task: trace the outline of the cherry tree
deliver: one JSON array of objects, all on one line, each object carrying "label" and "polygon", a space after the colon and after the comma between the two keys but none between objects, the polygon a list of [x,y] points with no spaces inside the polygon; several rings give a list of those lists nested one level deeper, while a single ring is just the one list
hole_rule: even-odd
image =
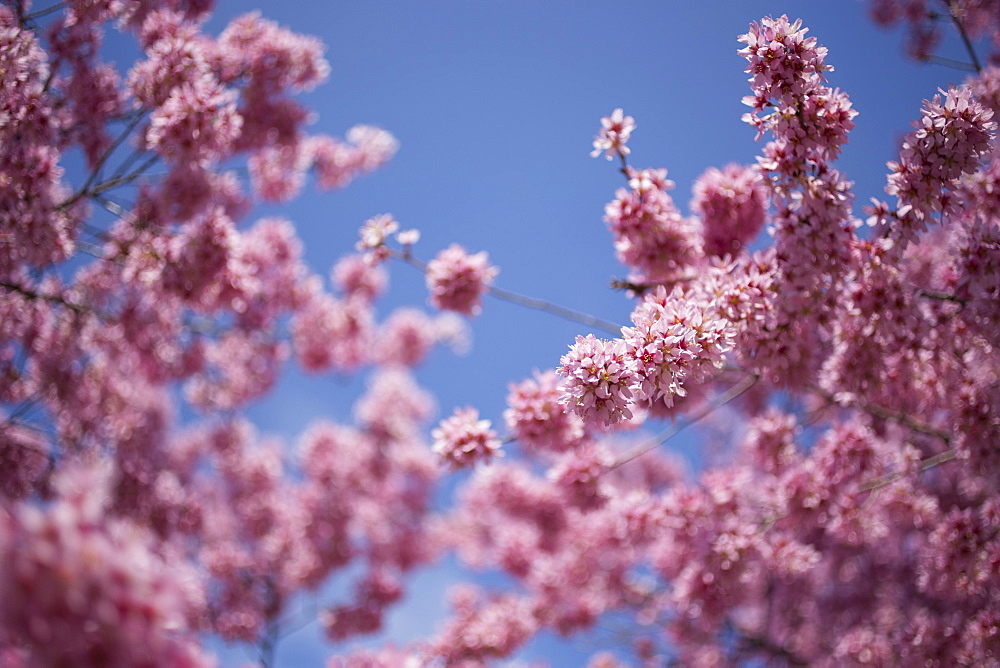
[{"label": "cherry tree", "polygon": [[[461,337],[453,319],[401,308],[379,323],[373,309],[387,278],[382,268],[358,254],[346,255],[326,279],[307,268],[292,223],[273,217],[245,223],[255,201],[283,202],[297,194],[310,171],[321,188],[339,187],[385,163],[397,149],[390,133],[371,126],[353,126],[344,139],[306,134],[307,111],[294,96],[319,84],[329,72],[321,44],[252,13],[236,18],[215,37],[203,32],[208,3],[69,2],[34,10],[24,1],[0,6],[0,59],[2,70],[0,248],[2,401],[3,506],[0,551],[9,566],[0,577],[3,665],[208,665],[213,660],[200,646],[204,633],[253,644],[268,665],[280,633],[294,621],[289,603],[298,593],[313,591],[336,571],[354,581],[353,592],[321,613],[326,633],[335,641],[378,629],[384,608],[401,597],[403,575],[432,556],[434,543],[425,537],[429,496],[440,470],[422,435],[432,405],[409,371],[434,345]],[[271,390],[280,369],[290,357],[311,373],[350,373],[374,367],[368,390],[356,400],[354,424],[319,422],[304,431],[293,454],[255,431],[240,409]],[[124,72],[102,59],[102,40],[111,25],[133,38],[142,55]],[[380,216],[366,224],[358,248],[379,248],[396,223]],[[443,285],[441,296],[453,308],[471,301]],[[199,420],[177,423],[178,405],[201,413]],[[61,165],[76,159],[84,166],[75,175]]]},{"label": "cherry tree", "polygon": [[[392,134],[373,126],[354,126],[341,138],[307,133],[310,114],[297,97],[329,74],[321,44],[250,12],[213,35],[206,30],[210,2],[89,0],[36,8],[19,0],[0,5],[0,557],[0,663],[14,665],[213,665],[206,637],[253,646],[261,665],[272,665],[278,640],[302,621],[301,599],[312,599],[335,666],[474,665],[509,657],[540,633],[585,634],[608,620],[622,624],[625,639],[591,665],[890,664],[995,665],[1000,659],[1000,506],[997,477],[1000,424],[1000,235],[995,111],[1000,110],[1000,15],[996,2],[872,2],[876,21],[909,23],[914,53],[930,60],[941,23],[950,22],[967,48],[973,71],[966,83],[929,96],[887,172],[886,198],[856,209],[851,184],[834,166],[856,117],[819,41],[788,17],[760,19],[740,39],[750,85],[745,120],[763,143],[756,164],[709,168],[696,183],[688,216],[674,202],[666,168],[635,168],[628,157],[640,123],[619,108],[601,121],[592,154],[612,160],[624,180],[603,212],[617,257],[631,274],[615,285],[634,305],[629,326],[616,325],[500,289],[487,251],[452,244],[420,260],[419,233],[380,213],[361,224],[356,246],[324,277],[307,266],[292,223],[275,217],[253,218],[254,205],[291,201],[311,180],[322,189],[339,188],[387,163],[397,148]],[[544,310],[588,326],[550,368],[511,385],[501,426],[466,405],[432,426],[433,399],[411,372],[437,344],[461,345],[464,323],[482,311],[487,295]],[[502,572],[512,585],[498,592],[463,583],[449,593],[453,613],[435,636],[408,647],[350,651],[345,643],[379,630],[414,569],[452,551],[468,566]],[[257,431],[243,411],[270,391],[288,363],[311,373],[367,377],[349,423],[324,420],[306,426],[293,449]],[[730,427],[709,467],[692,476],[667,448],[668,439],[695,421],[724,410]],[[422,270],[434,314],[409,306],[378,312],[392,263]],[[141,55],[123,71],[105,59],[102,44],[113,26]],[[451,507],[433,508],[432,495],[449,471],[471,470]],[[349,586],[333,601],[316,592],[334,576]],[[987,65],[972,45],[993,40]]]},{"label": "cherry tree", "polygon": [[[968,46],[974,73],[963,86],[942,90],[924,104],[886,178],[890,201],[874,200],[856,215],[850,184],[834,167],[856,117],[847,94],[831,87],[827,50],[796,20],[764,18],[740,38],[751,82],[745,119],[766,142],[755,165],[708,169],[695,186],[690,217],[677,210],[665,169],[635,169],[627,159],[636,121],[618,108],[602,121],[592,155],[618,161],[626,182],[604,211],[618,257],[633,273],[619,285],[636,300],[631,327],[577,337],[555,370],[512,386],[504,422],[523,453],[523,461],[479,467],[444,526],[453,547],[472,566],[501,570],[519,584],[515,592],[457,591],[454,621],[430,645],[430,654],[449,666],[506,656],[544,629],[567,635],[590,630],[608,617],[624,620],[629,638],[621,654],[598,653],[590,665],[727,665],[749,661],[789,665],[997,665],[1000,660],[1000,613],[996,601],[1000,563],[996,447],[1000,429],[1000,358],[997,354],[1000,252],[995,204],[997,67],[982,67],[969,38],[1000,36],[996,3],[949,3],[944,8]],[[729,452],[696,477],[687,479],[659,448],[680,428],[725,406],[733,417]],[[923,3],[875,3],[877,19],[910,17],[919,41],[935,21]],[[662,416],[681,421],[645,443],[623,445],[621,431]],[[493,456],[488,447],[463,450]]]}]

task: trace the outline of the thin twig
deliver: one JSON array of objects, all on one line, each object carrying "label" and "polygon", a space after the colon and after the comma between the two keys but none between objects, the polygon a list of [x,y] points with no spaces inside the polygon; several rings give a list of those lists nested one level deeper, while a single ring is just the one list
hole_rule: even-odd
[{"label": "thin twig", "polygon": [[958,10],[955,3],[951,0],[949,0],[948,5],[951,18],[956,27],[963,42],[970,56],[975,73],[981,73],[982,67],[979,59],[962,22],[958,16]]},{"label": "thin twig", "polygon": [[977,72],[978,70],[975,65],[961,61],[932,54],[925,54],[918,58],[923,62],[940,65],[967,72]]},{"label": "thin twig", "polygon": [[29,22],[60,10],[72,4],[68,1],[61,2],[49,7],[34,12],[23,17],[23,22]]},{"label": "thin twig", "polygon": [[662,445],[667,441],[713,412],[737,398],[752,387],[760,379],[758,374],[749,374],[701,409],[690,415],[684,422],[671,425],[653,438],[649,443],[639,446],[623,456],[610,466],[608,470],[613,470]]},{"label": "thin twig", "polygon": [[158,161],[159,156],[155,154],[149,157],[146,161],[129,173],[119,177],[113,178],[94,187],[88,194],[93,197],[113,188],[130,183],[140,176]]},{"label": "thin twig", "polygon": [[78,313],[83,313],[87,311],[85,307],[67,301],[60,296],[40,294],[16,284],[4,281],[0,281],[0,287],[5,288],[11,291],[19,294],[31,300],[42,300],[60,304]]},{"label": "thin twig", "polygon": [[85,182],[70,198],[59,204],[57,208],[63,209],[71,205],[83,197],[88,195],[91,187],[98,178],[101,171],[106,163],[117,148],[128,138],[144,117],[144,113],[136,113],[128,123],[120,135],[115,139],[98,160]]},{"label": "thin twig", "polygon": [[921,460],[920,465],[917,471],[910,471],[896,472],[879,478],[864,484],[859,487],[859,491],[872,491],[890,484],[912,473],[922,473],[941,464],[957,459],[958,455],[958,451],[954,449],[950,449]]},{"label": "thin twig", "polygon": [[917,295],[919,296],[937,300],[950,301],[960,304],[964,306],[968,301],[949,293],[923,289],[917,290]]},{"label": "thin twig", "polygon": [[[548,301],[523,295],[491,286],[487,286],[486,292],[495,298],[532,309],[546,312],[566,320],[580,323],[616,336],[621,335],[622,326],[586,313],[563,307]],[[417,268],[422,272],[426,272],[427,264],[406,253],[391,251],[392,255]]]},{"label": "thin twig", "polygon": [[[873,416],[895,422],[918,432],[938,438],[947,444],[951,444],[952,436],[949,432],[939,429],[919,420],[908,414],[871,403],[858,400],[852,402],[847,405],[867,413]],[[841,405],[832,395],[819,387],[810,385],[807,389],[818,395],[831,404]]]},{"label": "thin twig", "polygon": [[622,327],[612,322],[581,312],[566,308],[550,302],[516,293],[491,286],[487,287],[487,293],[498,299],[536,310],[546,312],[566,320],[577,322],[605,332],[615,336],[620,336]]},{"label": "thin twig", "polygon": [[675,285],[679,283],[693,281],[696,277],[692,275],[685,275],[674,279],[663,281],[648,283],[638,283],[622,279],[612,278],[610,287],[615,290],[628,290],[640,295],[644,294],[647,291],[662,286],[666,287]]}]

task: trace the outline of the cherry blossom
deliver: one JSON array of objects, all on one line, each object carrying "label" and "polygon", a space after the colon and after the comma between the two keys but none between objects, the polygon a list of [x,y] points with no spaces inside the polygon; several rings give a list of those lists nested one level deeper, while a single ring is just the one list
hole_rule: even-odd
[{"label": "cherry blossom", "polygon": [[591,157],[598,157],[603,152],[609,161],[617,154],[623,158],[631,153],[626,144],[636,126],[633,117],[624,115],[623,109],[617,108],[607,117],[601,119],[602,130],[594,139]]},{"label": "cherry blossom", "polygon": [[499,271],[496,267],[490,265],[486,251],[470,255],[459,245],[453,244],[443,250],[427,265],[426,280],[431,302],[437,308],[455,311],[464,315],[473,316],[479,314],[481,296],[492,283]]},{"label": "cherry blossom", "polygon": [[[764,17],[739,38],[749,84],[744,120],[762,142],[754,165],[707,168],[695,182],[688,212],[676,204],[666,168],[629,165],[635,119],[619,108],[603,119],[591,154],[619,160],[603,215],[628,280],[616,282],[632,313],[622,327],[532,301],[606,335],[581,334],[547,370],[512,372],[500,429],[485,408],[461,407],[436,424],[436,397],[420,383],[434,345],[468,346],[467,318],[481,313],[483,294],[518,301],[498,288],[488,254],[450,245],[425,263],[412,230],[388,214],[363,214],[358,242],[324,277],[306,264],[304,244],[288,219],[250,217],[254,206],[289,201],[306,187],[339,188],[386,164],[400,147],[390,132],[365,123],[345,129],[342,138],[308,133],[313,114],[300,96],[330,75],[322,43],[250,12],[212,30],[210,1],[130,2],[98,0],[31,9],[26,1],[0,8],[0,444],[0,664],[214,666],[208,647],[235,643],[272,667],[277,645],[303,624],[330,642],[328,666],[477,665],[506,661],[544,634],[587,638],[602,647],[588,665],[994,665],[1000,655],[1000,508],[998,484],[1000,417],[1000,154],[997,133],[999,14],[993,0],[877,0],[870,4],[877,23],[908,25],[910,51],[932,61],[946,25],[956,29],[974,75],[926,100],[887,173],[887,197],[855,210],[855,188],[837,164],[858,116],[849,95],[834,86],[833,55],[797,19]],[[352,642],[384,630],[407,597],[415,568],[444,560],[488,572],[481,587],[462,581],[451,588],[449,617],[408,646],[358,649]],[[288,441],[256,428],[249,418],[294,364],[351,395]],[[423,271],[434,316],[389,295],[389,273]],[[111,28],[136,51],[132,63],[105,61],[102,41]],[[690,427],[699,464],[685,467],[669,439]]]},{"label": "cherry blossom", "polygon": [[453,468],[460,468],[469,466],[479,461],[489,462],[493,456],[502,456],[500,441],[491,427],[491,421],[479,418],[478,411],[472,408],[456,409],[452,416],[443,420],[432,433],[434,452]]}]

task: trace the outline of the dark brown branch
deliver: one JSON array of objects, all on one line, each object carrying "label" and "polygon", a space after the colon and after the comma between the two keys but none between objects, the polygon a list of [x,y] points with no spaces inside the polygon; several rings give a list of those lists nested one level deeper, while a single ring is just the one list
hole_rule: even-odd
[{"label": "dark brown branch", "polygon": [[17,284],[0,281],[0,287],[4,288],[21,295],[31,300],[43,300],[59,304],[79,313],[88,312],[85,307],[67,301],[61,296],[40,294]]},{"label": "dark brown branch", "polygon": [[944,292],[923,289],[917,290],[917,295],[926,298],[954,302],[964,306],[967,302],[967,300],[958,297],[952,294]]},{"label": "dark brown branch", "polygon": [[628,290],[633,292],[637,295],[642,295],[647,291],[662,286],[672,286],[679,283],[693,281],[696,277],[692,275],[685,275],[672,280],[649,283],[637,283],[622,279],[612,278],[610,285],[611,288],[617,290]]},{"label": "dark brown branch", "polygon": [[963,24],[958,15],[958,8],[953,0],[949,0],[948,4],[950,16],[957,29],[965,47],[972,61],[972,65],[975,72],[981,73],[982,66],[974,47]]}]

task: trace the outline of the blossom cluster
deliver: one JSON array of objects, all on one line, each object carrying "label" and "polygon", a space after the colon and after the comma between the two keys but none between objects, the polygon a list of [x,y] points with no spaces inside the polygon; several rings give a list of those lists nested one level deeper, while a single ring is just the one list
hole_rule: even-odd
[{"label": "blossom cluster", "polygon": [[642,300],[632,314],[633,326],[622,328],[622,338],[610,340],[599,339],[592,335],[577,337],[569,352],[562,357],[557,371],[563,378],[560,402],[588,424],[609,426],[634,417],[633,409],[654,406],[672,407],[675,397],[685,397],[687,384],[700,384],[722,367],[725,355],[732,348],[737,329],[708,299],[698,302],[696,292],[678,287],[670,292],[661,286]]},{"label": "blossom cluster", "polygon": [[491,428],[491,421],[480,419],[477,410],[468,407],[456,410],[452,416],[443,420],[432,433],[434,452],[453,468],[460,468],[469,466],[479,461],[489,462],[492,457],[502,455],[500,448],[501,444],[496,434]]},{"label": "blossom cluster", "polygon": [[710,167],[694,184],[691,210],[700,215],[704,231],[704,252],[710,256],[735,255],[760,232],[766,217],[767,197],[760,174],[754,168],[745,168],[735,164],[728,164],[721,170]]},{"label": "blossom cluster", "polygon": [[929,101],[925,101],[920,120],[914,123],[915,129],[904,138],[899,161],[889,162],[890,172],[885,192],[898,198],[894,235],[908,241],[913,238],[914,230],[923,228],[931,214],[953,215],[959,211],[960,202],[954,195],[960,177],[977,171],[982,157],[991,151],[992,132],[998,127],[992,119],[993,110],[980,104],[972,95],[968,86],[942,92],[944,100],[938,95]]},{"label": "blossom cluster", "polygon": [[500,270],[489,264],[487,252],[481,252],[469,255],[459,244],[453,244],[440,252],[426,266],[426,282],[430,295],[430,302],[439,309],[454,311],[467,316],[477,315],[481,309],[480,303],[482,294],[487,290]]},{"label": "blossom cluster", "polygon": [[689,266],[698,262],[703,255],[700,223],[696,218],[681,216],[668,192],[675,184],[666,177],[666,169],[637,170],[627,167],[628,187],[616,191],[616,199],[605,207],[605,219],[613,236],[616,253],[622,263],[634,268],[636,280],[652,282],[675,279],[682,275]]},{"label": "blossom cluster", "polygon": [[593,145],[592,157],[598,157],[603,152],[609,161],[616,155],[624,158],[630,154],[630,150],[626,145],[635,127],[634,117],[624,115],[623,109],[617,108],[608,116],[601,119],[601,130],[594,140]]}]

